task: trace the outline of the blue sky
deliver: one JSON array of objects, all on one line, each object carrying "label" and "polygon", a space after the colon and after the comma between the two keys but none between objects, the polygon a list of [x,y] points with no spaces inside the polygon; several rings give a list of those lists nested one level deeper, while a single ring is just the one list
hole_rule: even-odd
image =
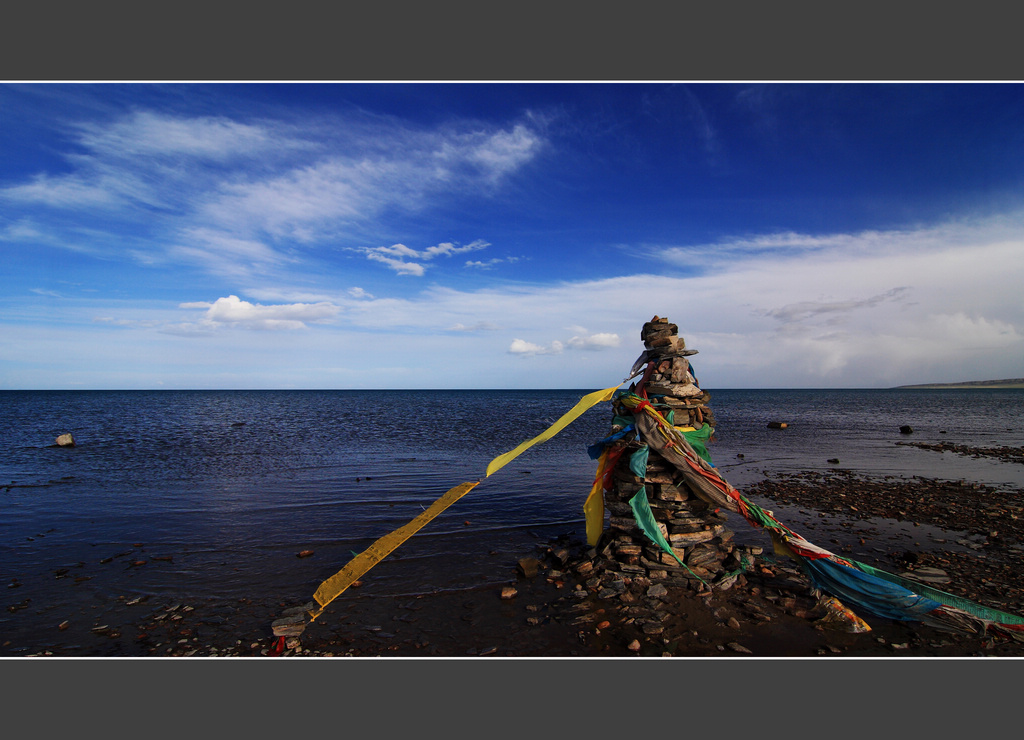
[{"label": "blue sky", "polygon": [[685,337],[697,375],[706,388],[868,387],[1024,376],[1024,87],[1016,84],[511,83],[11,84],[0,84],[0,389],[166,388],[602,388],[621,381],[640,352],[639,328],[654,315],[667,316]]}]

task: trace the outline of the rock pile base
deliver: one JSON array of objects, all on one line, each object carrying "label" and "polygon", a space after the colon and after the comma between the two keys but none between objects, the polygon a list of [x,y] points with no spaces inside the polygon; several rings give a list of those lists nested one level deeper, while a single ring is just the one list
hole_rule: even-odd
[{"label": "rock pile base", "polygon": [[[619,457],[604,489],[604,503],[609,523],[596,549],[606,572],[620,572],[623,582],[682,585],[698,593],[714,588],[725,589],[745,582],[743,573],[753,568],[762,548],[738,546],[732,542],[733,533],[727,526],[727,513],[701,499],[672,464],[650,449],[644,471],[628,463],[634,454],[647,445],[634,429],[614,442]],[[697,350],[687,349],[683,337],[678,336],[678,326],[656,316],[640,331],[645,350],[632,368],[634,378],[643,369],[643,378],[629,387],[629,393],[644,395],[656,410],[677,428],[702,431],[705,439],[713,440],[715,417],[708,404],[711,395],[700,388],[688,359]],[[653,542],[639,526],[629,501],[643,489],[652,514],[674,555]],[[614,400],[610,438],[628,428],[630,411]]]}]

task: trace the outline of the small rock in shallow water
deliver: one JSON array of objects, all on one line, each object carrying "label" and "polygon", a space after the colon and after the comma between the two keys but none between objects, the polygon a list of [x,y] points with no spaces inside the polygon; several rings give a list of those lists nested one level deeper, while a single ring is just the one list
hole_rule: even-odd
[{"label": "small rock in shallow water", "polygon": [[517,569],[520,574],[527,578],[533,578],[538,574],[541,564],[538,559],[531,557],[524,557],[519,560],[517,564]]}]

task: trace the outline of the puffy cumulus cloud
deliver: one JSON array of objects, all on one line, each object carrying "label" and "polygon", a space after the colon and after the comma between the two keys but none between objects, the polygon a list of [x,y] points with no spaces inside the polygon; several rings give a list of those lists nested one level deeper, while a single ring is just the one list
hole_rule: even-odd
[{"label": "puffy cumulus cloud", "polygon": [[545,346],[540,345],[517,338],[512,341],[507,353],[516,355],[527,356],[553,354],[558,354],[562,352],[564,347],[561,342],[556,340]]},{"label": "puffy cumulus cloud", "polygon": [[618,335],[614,333],[606,333],[588,334],[585,330],[581,330],[582,337],[579,333],[564,341],[554,340],[546,345],[540,345],[517,338],[513,340],[507,351],[511,354],[527,356],[554,354],[559,354],[566,349],[599,350],[618,347],[621,343]]},{"label": "puffy cumulus cloud", "polygon": [[599,333],[595,334],[582,336],[574,336],[567,341],[568,346],[575,349],[596,350],[600,350],[617,347],[621,344],[620,336],[614,333]]},{"label": "puffy cumulus cloud", "polygon": [[202,322],[205,326],[232,326],[249,329],[272,330],[292,330],[306,328],[308,323],[322,323],[332,321],[339,315],[340,307],[327,301],[314,304],[298,303],[294,304],[266,305],[255,304],[242,300],[236,296],[232,295],[217,299],[214,303],[196,302],[179,304],[182,309],[207,309]]},{"label": "puffy cumulus cloud", "polygon": [[477,240],[467,245],[458,245],[448,242],[429,247],[423,250],[417,250],[402,244],[369,248],[360,248],[355,250],[364,254],[370,260],[382,263],[400,275],[423,276],[427,267],[424,263],[440,256],[446,257],[487,248],[491,244],[482,240]]}]

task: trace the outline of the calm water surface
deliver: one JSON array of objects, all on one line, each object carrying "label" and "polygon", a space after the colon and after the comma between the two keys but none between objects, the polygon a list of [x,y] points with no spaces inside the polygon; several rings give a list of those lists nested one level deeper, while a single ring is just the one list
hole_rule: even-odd
[{"label": "calm water surface", "polygon": [[[0,562],[3,584],[22,583],[7,601],[77,599],[83,604],[138,594],[194,598],[272,597],[298,604],[309,599],[317,586],[375,539],[408,522],[453,485],[482,478],[488,461],[542,431],[592,389],[555,391],[306,391],[0,392]],[[741,489],[772,471],[829,470],[828,458],[839,458],[842,467],[874,474],[965,479],[1011,488],[1024,488],[1024,467],[898,445],[900,441],[951,442],[980,446],[1024,445],[1024,390],[711,390],[718,432],[710,450],[725,478]],[[569,532],[583,537],[582,506],[596,469],[585,448],[607,434],[611,409],[604,404],[593,409],[551,441],[534,448],[485,481],[367,574],[363,593],[419,593],[508,581],[513,563],[546,538]],[[68,450],[54,446],[55,437],[70,430],[79,445]],[[737,538],[764,539],[736,520]],[[786,421],[786,430],[767,429],[768,421]],[[904,423],[916,430],[910,438],[898,432]],[[775,515],[788,524],[787,512],[776,507]],[[308,548],[316,555],[300,559],[295,554]],[[65,580],[79,575],[72,589]]]}]

